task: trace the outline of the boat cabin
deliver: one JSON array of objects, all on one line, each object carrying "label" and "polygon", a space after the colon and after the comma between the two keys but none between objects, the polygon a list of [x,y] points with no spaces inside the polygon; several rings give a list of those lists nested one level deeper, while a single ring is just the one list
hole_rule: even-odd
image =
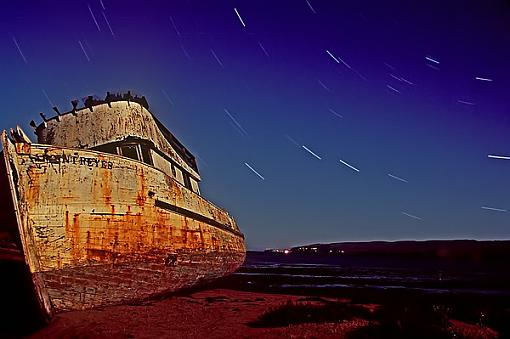
[{"label": "boat cabin", "polygon": [[84,99],[84,108],[77,109],[78,101],[73,101],[73,110],[62,114],[55,108],[57,115],[49,119],[41,114],[44,120],[35,130],[39,143],[72,148],[89,149],[122,156],[141,162],[159,169],[193,192],[200,194],[199,184],[200,178],[195,158],[177,139],[148,109],[148,104],[145,97],[132,96],[130,92],[126,94],[112,94],[108,93],[106,98],[102,100],[90,96]]}]

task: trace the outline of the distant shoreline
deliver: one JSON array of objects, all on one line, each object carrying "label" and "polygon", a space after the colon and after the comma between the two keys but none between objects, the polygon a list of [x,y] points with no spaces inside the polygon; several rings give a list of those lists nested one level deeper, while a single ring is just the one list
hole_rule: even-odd
[{"label": "distant shoreline", "polygon": [[282,248],[268,249],[262,252],[278,253],[292,255],[304,254],[309,255],[338,256],[355,256],[364,255],[395,257],[404,256],[408,258],[420,258],[461,261],[479,262],[508,262],[510,259],[510,240],[427,240],[419,241],[408,240],[404,241],[378,241],[356,242],[319,243],[287,248]]}]

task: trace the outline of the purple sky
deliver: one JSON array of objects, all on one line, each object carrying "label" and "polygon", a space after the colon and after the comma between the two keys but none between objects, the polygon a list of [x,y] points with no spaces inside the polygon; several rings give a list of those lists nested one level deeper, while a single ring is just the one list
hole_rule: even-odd
[{"label": "purple sky", "polygon": [[506,1],[299,1],[90,1],[11,1],[2,5],[0,20],[1,128],[7,128],[19,124],[32,136],[28,123],[42,111],[51,116],[53,104],[63,111],[71,109],[70,100],[92,94],[103,96],[108,91],[133,90],[146,96],[153,111],[178,138],[198,156],[204,196],[229,210],[237,219],[251,249],[333,241],[455,238],[510,239],[510,160],[488,158],[488,154],[510,156],[510,3]]}]

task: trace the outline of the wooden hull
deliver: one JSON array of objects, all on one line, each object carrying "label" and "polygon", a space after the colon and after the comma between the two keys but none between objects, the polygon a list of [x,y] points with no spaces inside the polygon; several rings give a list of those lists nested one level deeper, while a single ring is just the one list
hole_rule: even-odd
[{"label": "wooden hull", "polygon": [[3,134],[5,168],[15,211],[13,218],[17,225],[18,246],[31,273],[41,308],[49,315],[61,311],[84,309],[145,299],[184,288],[231,273],[241,265],[245,257],[244,239],[233,219],[227,212],[187,189],[161,171],[151,166],[119,156],[99,152],[25,143],[13,143]]}]

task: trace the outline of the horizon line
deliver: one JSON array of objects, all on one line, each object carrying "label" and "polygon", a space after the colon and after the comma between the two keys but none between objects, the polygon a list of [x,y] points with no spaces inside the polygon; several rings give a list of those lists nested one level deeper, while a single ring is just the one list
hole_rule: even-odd
[{"label": "horizon line", "polygon": [[476,241],[480,242],[485,241],[510,241],[510,236],[509,238],[501,239],[488,238],[486,239],[464,238],[454,238],[444,239],[438,238],[416,239],[409,239],[387,240],[350,240],[342,241],[320,242],[311,242],[306,244],[287,246],[289,247],[265,247],[264,249],[256,248],[247,248],[248,251],[255,251],[271,249],[288,249],[298,247],[317,245],[322,245],[344,243],[358,243],[381,242],[399,242],[412,241],[416,242],[437,241]]}]

